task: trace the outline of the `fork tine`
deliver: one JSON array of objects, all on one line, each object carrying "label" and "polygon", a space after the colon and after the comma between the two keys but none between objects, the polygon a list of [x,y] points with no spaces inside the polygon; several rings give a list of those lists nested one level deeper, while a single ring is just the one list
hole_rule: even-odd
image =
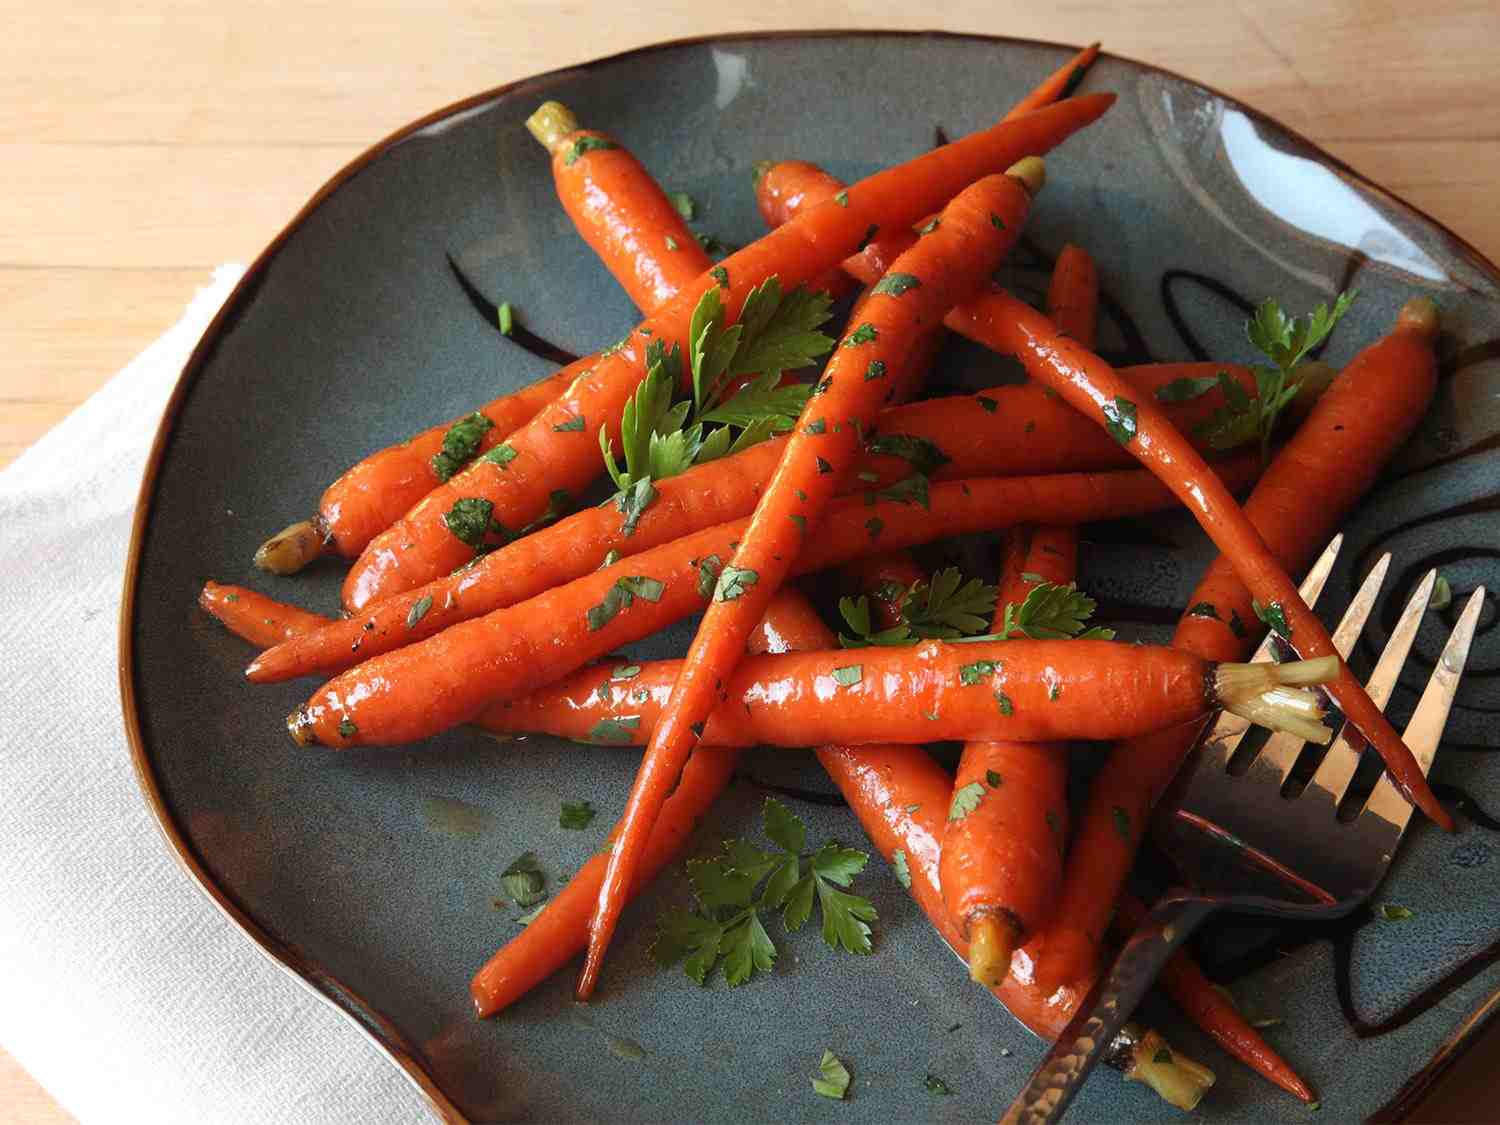
[{"label": "fork tine", "polygon": [[[1486,595],[1485,587],[1479,586],[1472,594],[1442,653],[1407,726],[1403,737],[1425,774],[1429,771],[1459,685]],[[1375,815],[1390,823],[1399,833],[1410,819],[1412,808],[1386,775],[1382,775],[1363,811],[1361,816]]]},{"label": "fork tine", "polygon": [[[1409,599],[1366,685],[1366,691],[1377,706],[1383,709],[1393,690],[1419,629],[1436,580],[1437,572],[1434,568],[1426,574]],[[1329,800],[1335,808],[1346,791],[1359,763],[1365,741],[1347,722],[1334,740],[1310,782],[1306,795]]]},{"label": "fork tine", "polygon": [[[1251,723],[1225,710],[1202,739],[1204,767],[1216,763],[1221,767],[1226,766],[1234,751],[1250,728]],[[1344,537],[1341,532],[1336,534],[1309,571],[1299,589],[1299,594],[1305,604],[1311,609],[1321,595],[1342,546]],[[1252,656],[1251,662],[1271,660],[1275,638],[1273,633],[1268,635]]]},{"label": "fork tine", "polygon": [[[1358,639],[1374,608],[1391,561],[1391,555],[1387,552],[1376,562],[1355,595],[1333,635],[1332,640],[1340,656],[1346,659]],[[1257,779],[1264,780],[1268,773],[1279,786],[1284,782],[1306,744],[1306,740],[1286,732],[1278,732],[1268,738],[1251,767]]]}]

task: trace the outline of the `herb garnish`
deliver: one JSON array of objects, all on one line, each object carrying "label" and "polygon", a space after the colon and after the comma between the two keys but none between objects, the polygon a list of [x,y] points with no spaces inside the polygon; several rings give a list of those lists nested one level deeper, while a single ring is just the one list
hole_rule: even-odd
[{"label": "herb garnish", "polygon": [[802,821],[776,799],[767,799],[763,813],[764,831],[776,849],[767,851],[746,840],[725,840],[718,854],[688,861],[687,870],[697,902],[696,909],[671,908],[660,916],[652,956],[664,968],[682,961],[685,973],[699,985],[706,982],[721,958],[726,981],[732,988],[772,969],[778,952],[761,918],[761,911],[780,911],[786,930],[797,931],[809,920],[815,897],[822,909],[822,936],[829,947],[859,954],[871,953],[869,922],[877,918],[871,902],[843,890],[865,866],[868,855],[830,843],[805,854],[806,830]]},{"label": "herb garnish", "polygon": [[626,576],[618,579],[610,588],[602,602],[587,611],[586,620],[590,632],[601,629],[616,617],[621,610],[629,607],[637,596],[650,602],[659,602],[665,587],[661,581],[647,576]]},{"label": "herb garnish", "polygon": [[844,1063],[829,1051],[825,1049],[819,1064],[820,1077],[812,1079],[813,1090],[822,1096],[838,1100],[844,1100],[851,1080],[851,1075]]},{"label": "herb garnish", "polygon": [[1214,449],[1227,449],[1251,440],[1259,440],[1263,459],[1267,454],[1280,414],[1302,389],[1296,370],[1310,352],[1324,342],[1355,300],[1355,291],[1340,293],[1331,310],[1321,303],[1306,318],[1288,317],[1279,303],[1271,297],[1262,302],[1246,325],[1247,338],[1272,363],[1252,367],[1258,393],[1254,400],[1225,372],[1220,372],[1217,380],[1227,403],[1197,430]]},{"label": "herb garnish", "polygon": [[520,856],[506,868],[501,877],[501,887],[506,896],[522,908],[532,906],[545,897],[543,876],[535,854],[528,851]]},{"label": "herb garnish", "polygon": [[485,433],[494,427],[494,423],[483,414],[476,411],[454,423],[445,434],[441,450],[433,456],[430,463],[435,474],[440,481],[447,481],[476,455]]},{"label": "herb garnish", "polygon": [[840,642],[843,647],[912,645],[923,639],[953,639],[985,629],[995,605],[996,588],[978,579],[965,580],[958,569],[949,567],[934,573],[930,579],[916,581],[902,591],[895,602],[901,620],[891,628],[873,632],[869,600],[866,596],[840,598],[839,611],[853,635],[841,635]]},{"label": "herb garnish", "polygon": [[578,801],[562,801],[558,827],[570,830],[585,830],[596,816],[596,811],[588,800],[584,800]]}]

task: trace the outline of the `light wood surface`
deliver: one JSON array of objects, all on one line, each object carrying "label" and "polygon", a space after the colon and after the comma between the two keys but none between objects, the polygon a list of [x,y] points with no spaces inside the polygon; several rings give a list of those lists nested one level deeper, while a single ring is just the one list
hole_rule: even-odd
[{"label": "light wood surface", "polygon": [[[1080,43],[1102,38],[1106,50],[1165,66],[1234,94],[1267,111],[1457,230],[1491,258],[1500,260],[1500,65],[1500,6],[1493,0],[1433,0],[1418,6],[1386,0],[1199,0],[1055,0],[1047,4],[952,0],[937,8],[878,0],[757,0],[755,4],[715,6],[681,0],[649,4],[498,0],[370,0],[247,0],[236,4],[155,0],[120,3],[0,1],[0,440],[2,467],[172,323],[216,263],[251,259],[319,185],[362,148],[417,116],[472,93],[522,76],[665,39],[718,32],[801,27],[946,28]],[[0,1118],[30,1122],[67,1121],[0,1051]]]}]

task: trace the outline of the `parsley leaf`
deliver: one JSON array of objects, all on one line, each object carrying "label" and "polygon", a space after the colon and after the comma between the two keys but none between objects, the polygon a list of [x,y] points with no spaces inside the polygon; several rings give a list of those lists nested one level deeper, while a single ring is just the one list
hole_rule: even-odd
[{"label": "parsley leaf", "polygon": [[896,456],[910,463],[914,472],[929,475],[951,460],[936,444],[927,439],[905,434],[878,434],[865,445],[870,454]]},{"label": "parsley leaf", "polygon": [[[604,426],[599,431],[601,454],[618,491],[615,497],[622,511],[637,518],[656,496],[641,485],[642,480],[660,481],[793,428],[811,392],[804,384],[780,385],[783,371],[809,366],[832,349],[833,339],[818,330],[832,315],[829,296],[800,287],[786,294],[773,276],[747,294],[738,323],[728,325],[721,289],[712,287],[701,296],[690,319],[685,359],[682,347],[653,339],[646,347],[647,374],[621,413],[620,440],[624,468],[617,463],[613,444]],[[686,375],[693,391],[690,399],[674,402],[674,394]],[[737,377],[755,374],[725,402],[724,395]],[[632,488],[640,490],[627,502],[625,498]],[[635,521],[627,519],[627,535]]]},{"label": "parsley leaf", "polygon": [[480,547],[493,525],[492,515],[494,506],[490,499],[467,497],[456,501],[442,519],[449,532],[465,544],[476,549]]},{"label": "parsley leaf", "polygon": [[927,1091],[935,1095],[944,1096],[951,1095],[952,1091],[942,1079],[929,1072],[924,1078],[924,1086]]},{"label": "parsley leaf", "polygon": [[1122,446],[1126,446],[1135,438],[1137,431],[1137,408],[1135,403],[1117,395],[1113,403],[1105,403],[1102,408],[1105,419],[1105,427],[1109,434]]},{"label": "parsley leaf", "polygon": [[752,569],[726,565],[719,574],[715,594],[715,600],[722,601],[734,600],[741,596],[749,586],[756,584],[759,579],[758,573]]},{"label": "parsley leaf", "polygon": [[1410,908],[1390,903],[1383,903],[1377,908],[1380,915],[1385,921],[1406,921],[1416,916]]},{"label": "parsley leaf", "polygon": [[1075,584],[1039,583],[1033,587],[1019,607],[1014,601],[1006,605],[998,635],[1002,639],[1012,639],[1016,635],[1037,639],[1113,639],[1114,631],[1099,627],[1085,628],[1098,603],[1077,590]]},{"label": "parsley leaf", "polygon": [[693,199],[687,192],[679,191],[666,192],[668,200],[683,219],[691,221],[695,218],[696,207]]},{"label": "parsley leaf", "polygon": [[905,273],[888,273],[872,288],[871,295],[880,294],[898,297],[910,290],[920,287],[922,281],[916,275]]},{"label": "parsley leaf", "polygon": [[435,474],[440,481],[447,481],[476,455],[484,434],[494,427],[494,423],[483,414],[476,411],[454,423],[445,434],[440,452],[431,457],[431,465]]},{"label": "parsley leaf", "polygon": [[667,910],[660,918],[651,956],[664,968],[682,961],[686,975],[703,985],[721,959],[726,982],[733,988],[773,968],[777,952],[763,920],[764,911],[781,911],[784,927],[795,932],[808,921],[815,901],[821,907],[823,938],[833,948],[862,954],[871,952],[869,922],[876,919],[874,907],[865,899],[844,890],[867,863],[868,855],[829,842],[806,856],[806,825],[779,801],[767,799],[763,812],[764,831],[775,847],[771,851],[745,840],[725,840],[717,854],[688,861],[687,870],[698,908]]},{"label": "parsley leaf", "polygon": [[892,854],[892,865],[897,881],[905,888],[910,889],[912,882],[908,859],[903,849],[897,847]]},{"label": "parsley leaf", "polygon": [[534,905],[545,897],[543,876],[535,854],[528,851],[520,856],[507,867],[501,877],[501,889],[517,906],[526,907]]},{"label": "parsley leaf", "polygon": [[656,579],[645,576],[626,576],[618,579],[606,594],[604,600],[587,611],[586,620],[590,632],[599,630],[611,621],[624,609],[629,607],[637,596],[651,602],[659,602],[665,587],[663,583]]},{"label": "parsley leaf", "polygon": [[1352,304],[1357,294],[1352,291],[1339,294],[1332,308],[1320,303],[1306,318],[1288,317],[1280,304],[1273,298],[1264,299],[1245,326],[1249,342],[1269,360],[1271,364],[1252,367],[1258,391],[1254,401],[1223,371],[1218,381],[1227,401],[1198,431],[1214,449],[1224,449],[1258,438],[1264,459],[1282,411],[1296,398],[1302,387],[1297,368],[1315,348],[1325,341]]},{"label": "parsley leaf", "polygon": [[867,645],[912,645],[923,639],[953,639],[983,631],[995,606],[996,588],[978,579],[965,580],[958,569],[949,567],[936,572],[927,580],[919,580],[898,594],[895,600],[900,619],[896,626],[872,633],[870,606],[866,597],[840,599],[839,610],[854,636],[840,636],[844,647]]},{"label": "parsley leaf", "polygon": [[985,794],[985,786],[981,783],[976,781],[957,789],[954,793],[947,819],[951,822],[961,820],[976,809]]},{"label": "parsley leaf", "polygon": [[558,827],[570,830],[585,830],[596,816],[596,811],[588,800],[579,801],[562,801]]},{"label": "parsley leaf", "polygon": [[1212,390],[1219,384],[1215,377],[1208,376],[1195,378],[1183,376],[1156,388],[1154,396],[1159,402],[1170,404],[1185,402],[1198,398]]},{"label": "parsley leaf", "polygon": [[837,1100],[844,1100],[851,1081],[851,1075],[844,1063],[829,1051],[825,1049],[819,1064],[820,1077],[812,1079],[812,1085],[815,1092],[825,1097]]},{"label": "parsley leaf", "polygon": [[1284,607],[1277,601],[1264,606],[1252,599],[1252,608],[1258,619],[1274,631],[1277,635],[1287,640],[1291,640],[1291,629],[1285,615]]}]

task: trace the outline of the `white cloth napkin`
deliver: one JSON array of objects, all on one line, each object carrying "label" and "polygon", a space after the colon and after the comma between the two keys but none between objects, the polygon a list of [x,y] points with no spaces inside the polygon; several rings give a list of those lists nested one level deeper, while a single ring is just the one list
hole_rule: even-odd
[{"label": "white cloth napkin", "polygon": [[189,352],[243,270],[225,265],[193,300],[180,322],[0,475],[0,922],[0,1043],[78,1118],[97,1121],[404,1122],[433,1120],[426,1101],[355,1025],[263,956],[195,887],[168,853],[136,786],[123,733],[116,664],[117,616],[131,519],[142,468],[161,410]]}]

